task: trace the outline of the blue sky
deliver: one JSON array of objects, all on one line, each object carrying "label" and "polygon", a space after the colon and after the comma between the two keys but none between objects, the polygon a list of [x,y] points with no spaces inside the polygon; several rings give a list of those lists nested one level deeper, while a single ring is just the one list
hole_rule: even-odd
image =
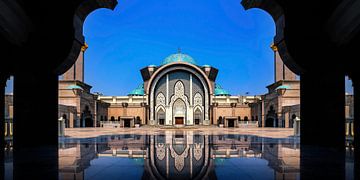
[{"label": "blue sky", "polygon": [[273,82],[273,53],[270,48],[275,32],[275,26],[271,16],[259,9],[245,11],[240,4],[240,0],[169,0],[165,1],[153,0],[120,0],[115,12],[103,8],[94,12],[85,20],[84,33],[89,47],[85,55],[86,60],[85,77],[86,82],[93,85],[93,91],[98,91],[108,95],[124,95],[142,83],[140,69],[150,64],[160,65],[167,56],[177,52],[178,47],[182,48],[182,52],[188,54],[194,58],[198,65],[208,64],[219,69],[217,82],[234,95],[247,93],[258,94],[266,92],[265,86]]},{"label": "blue sky", "polygon": [[[89,47],[85,54],[85,82],[93,86],[92,92],[100,92],[106,95],[125,95],[142,83],[140,69],[148,65],[160,65],[165,58],[175,52],[180,47],[183,53],[188,54],[194,58],[198,65],[208,64],[219,69],[217,83],[234,95],[244,95],[247,91],[251,94],[264,94],[268,90],[264,87],[274,82],[273,71],[273,52],[270,48],[275,32],[275,25],[270,15],[259,9],[245,11],[238,0],[168,0],[164,1],[154,0],[119,0],[119,4],[114,11],[103,9],[97,10],[88,16],[84,24],[84,34]],[[5,91],[10,92],[12,81]]]}]

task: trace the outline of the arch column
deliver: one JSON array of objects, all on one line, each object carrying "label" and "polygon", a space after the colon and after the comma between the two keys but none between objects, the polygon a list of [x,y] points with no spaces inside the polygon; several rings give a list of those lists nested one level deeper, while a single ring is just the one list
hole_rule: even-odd
[{"label": "arch column", "polygon": [[358,78],[353,78],[352,81],[353,81],[354,95],[354,152],[354,179],[359,179],[360,177],[360,79]]},{"label": "arch column", "polygon": [[6,79],[7,77],[1,74],[0,75],[0,180],[4,179],[5,174],[5,170],[4,163],[5,163],[4,159],[4,154],[5,142],[4,138],[5,124],[5,116],[4,112],[5,108],[5,91]]},{"label": "arch column", "polygon": [[14,108],[14,132],[13,141],[14,145],[13,158],[14,179],[26,179],[30,177],[34,179],[42,179],[45,177],[48,179],[58,179],[58,112],[58,76],[54,73],[48,72],[44,71],[34,71],[37,73],[25,72],[14,76]]},{"label": "arch column", "polygon": [[345,112],[344,108],[345,100],[345,88],[344,75],[341,71],[334,68],[328,68],[323,66],[328,69],[319,70],[319,68],[314,68],[301,74],[301,124],[300,128],[301,136],[301,158],[300,162],[302,179],[345,179]]}]

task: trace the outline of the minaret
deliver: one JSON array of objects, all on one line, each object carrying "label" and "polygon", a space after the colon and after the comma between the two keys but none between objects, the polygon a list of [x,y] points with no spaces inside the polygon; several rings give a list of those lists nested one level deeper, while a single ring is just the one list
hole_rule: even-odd
[{"label": "minaret", "polygon": [[272,44],[271,47],[274,52],[274,66],[275,82],[277,82],[283,80],[296,80],[296,74],[291,71],[283,62],[278,51],[278,49],[276,45]]},{"label": "minaret", "polygon": [[85,43],[81,48],[81,50],[77,59],[74,64],[68,71],[63,74],[63,80],[76,80],[82,82],[84,82],[84,53],[88,47],[89,46]]}]

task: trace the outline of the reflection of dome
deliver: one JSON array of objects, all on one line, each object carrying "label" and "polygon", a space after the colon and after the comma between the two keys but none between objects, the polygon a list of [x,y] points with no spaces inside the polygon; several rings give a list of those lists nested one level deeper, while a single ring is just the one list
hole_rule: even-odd
[{"label": "reflection of dome", "polygon": [[162,65],[163,65],[175,62],[184,62],[196,65],[196,63],[194,59],[190,56],[186,54],[184,54],[180,52],[177,52],[179,53],[173,54],[164,59],[163,63],[162,61]]},{"label": "reflection of dome", "polygon": [[145,92],[144,94],[144,84],[139,85],[136,89],[135,89],[131,91],[128,95],[131,96],[144,96]]},{"label": "reflection of dome", "polygon": [[214,93],[215,96],[230,96],[230,94],[219,85],[217,84],[215,84],[215,88]]}]

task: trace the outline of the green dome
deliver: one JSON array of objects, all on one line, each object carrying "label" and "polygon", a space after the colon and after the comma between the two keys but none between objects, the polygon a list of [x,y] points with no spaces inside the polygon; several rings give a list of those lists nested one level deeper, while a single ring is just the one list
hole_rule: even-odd
[{"label": "green dome", "polygon": [[163,63],[162,61],[162,65],[163,65],[175,62],[184,62],[196,65],[196,63],[194,59],[190,56],[186,54],[184,54],[180,52],[177,52],[179,53],[173,54],[164,59]]},{"label": "green dome", "polygon": [[222,87],[220,85],[216,84],[215,85],[214,95],[217,96],[230,96],[230,95],[226,90],[222,89]]},{"label": "green dome", "polygon": [[70,90],[74,89],[78,89],[83,90],[83,88],[81,86],[77,85],[70,85],[66,88]]},{"label": "green dome", "polygon": [[290,89],[290,86],[284,85],[280,85],[282,86],[278,86],[275,90],[282,89]]},{"label": "green dome", "polygon": [[129,96],[144,96],[145,92],[144,94],[144,84],[139,85],[136,89],[135,89],[131,91],[128,95]]}]

